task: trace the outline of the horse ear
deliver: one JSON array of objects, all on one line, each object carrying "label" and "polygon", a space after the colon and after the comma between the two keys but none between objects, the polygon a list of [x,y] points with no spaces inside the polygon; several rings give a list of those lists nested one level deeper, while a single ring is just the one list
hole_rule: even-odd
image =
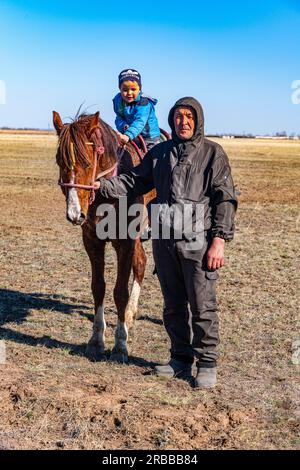
[{"label": "horse ear", "polygon": [[90,122],[89,137],[91,137],[93,133],[94,133],[96,129],[99,125],[99,116],[100,114],[98,110],[92,117]]},{"label": "horse ear", "polygon": [[53,123],[54,127],[56,130],[58,135],[59,135],[63,126],[63,124],[60,115],[55,111],[53,111]]}]

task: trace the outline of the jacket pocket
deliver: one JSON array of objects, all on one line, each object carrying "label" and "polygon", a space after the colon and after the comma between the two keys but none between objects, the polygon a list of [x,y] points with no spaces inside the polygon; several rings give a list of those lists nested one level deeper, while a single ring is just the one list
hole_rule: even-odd
[{"label": "jacket pocket", "polygon": [[192,201],[197,202],[200,200],[203,189],[203,175],[196,170],[198,169],[194,166],[190,166],[187,170],[184,186],[183,191],[183,198]]},{"label": "jacket pocket", "polygon": [[178,198],[183,198],[186,192],[186,188],[188,187],[190,179],[191,173],[191,165],[188,163],[180,163],[175,166],[172,171],[172,189],[175,195],[176,194]]},{"label": "jacket pocket", "polygon": [[219,274],[217,270],[210,271],[206,270],[208,271],[205,271],[205,277],[210,280],[217,280],[219,278]]}]

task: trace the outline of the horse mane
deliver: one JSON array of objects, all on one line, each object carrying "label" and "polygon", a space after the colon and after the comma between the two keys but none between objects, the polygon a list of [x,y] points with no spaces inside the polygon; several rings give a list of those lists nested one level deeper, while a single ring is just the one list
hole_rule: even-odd
[{"label": "horse mane", "polygon": [[[85,169],[92,166],[93,163],[87,158],[86,144],[88,141],[93,142],[96,146],[100,144],[96,131],[88,139],[88,135],[90,128],[90,122],[93,115],[83,113],[75,117],[71,123],[64,124],[60,133],[58,146],[59,150],[56,157],[57,164],[61,166],[63,165],[68,168],[71,169],[73,165],[72,150],[73,149],[76,158],[76,162],[81,168]],[[116,134],[110,126],[101,119],[100,118],[98,127],[101,133],[102,143],[105,149],[105,153],[112,155],[116,153],[118,147],[118,143]]]}]

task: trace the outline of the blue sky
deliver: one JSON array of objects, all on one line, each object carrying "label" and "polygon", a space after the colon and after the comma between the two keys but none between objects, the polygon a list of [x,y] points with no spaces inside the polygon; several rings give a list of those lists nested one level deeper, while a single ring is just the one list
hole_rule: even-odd
[{"label": "blue sky", "polygon": [[283,130],[300,133],[300,106],[292,103],[292,82],[300,79],[300,0],[229,1],[162,1],[140,2],[115,0],[104,4],[100,1],[40,1],[0,0],[0,79],[6,84],[6,104],[0,104],[0,126],[33,127],[47,128],[52,125],[52,109],[59,111],[63,119],[74,116],[81,102],[90,107],[89,112],[100,110],[103,119],[113,125],[112,97],[117,93],[117,75],[123,68],[130,67],[138,69],[142,75],[144,92],[158,98],[157,113],[161,126],[167,128],[167,114],[173,103],[182,96],[195,96],[204,106],[207,133],[234,132],[271,133]]}]

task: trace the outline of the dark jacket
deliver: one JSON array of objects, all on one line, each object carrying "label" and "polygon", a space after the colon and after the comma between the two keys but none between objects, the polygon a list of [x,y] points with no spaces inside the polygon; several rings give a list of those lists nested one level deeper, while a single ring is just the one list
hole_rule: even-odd
[{"label": "dark jacket", "polygon": [[[229,241],[234,237],[234,219],[237,203],[231,171],[227,155],[221,146],[209,140],[204,137],[204,120],[202,107],[198,101],[189,97],[177,101],[169,114],[169,124],[172,130],[172,139],[155,146],[146,154],[141,164],[134,168],[130,172],[110,179],[101,178],[101,186],[99,190],[102,196],[112,198],[118,198],[122,196],[130,196],[135,197],[146,193],[156,187],[157,193],[157,203],[170,206],[174,204],[201,203],[204,207],[204,230],[211,231],[212,236],[217,236]],[[173,119],[175,109],[180,106],[188,106],[193,108],[196,114],[195,132],[192,138],[188,140],[180,140],[175,132]]]}]

